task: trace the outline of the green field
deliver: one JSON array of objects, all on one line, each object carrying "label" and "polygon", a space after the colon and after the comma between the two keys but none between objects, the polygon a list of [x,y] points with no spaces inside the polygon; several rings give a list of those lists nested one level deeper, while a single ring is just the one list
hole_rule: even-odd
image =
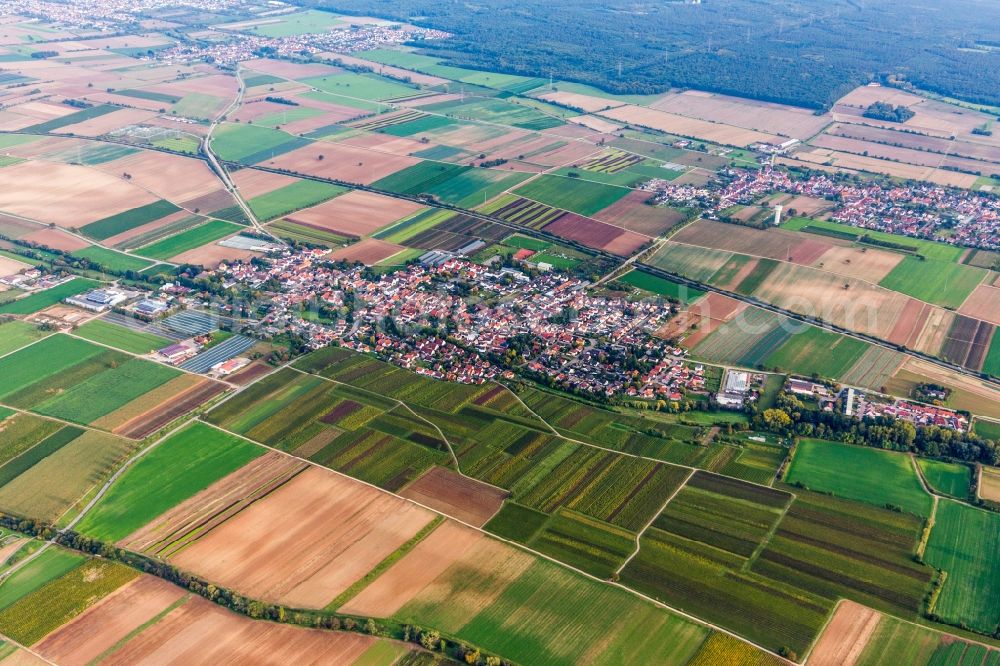
[{"label": "green field", "polygon": [[120,362],[112,362],[110,368],[95,373],[71,386],[67,387],[60,393],[35,405],[33,409],[43,414],[86,425],[138,398],[180,374],[176,369],[156,363],[135,358],[131,358]]},{"label": "green field", "polygon": [[171,111],[172,113],[183,117],[207,120],[212,118],[216,113],[227,101],[222,97],[202,93],[194,92],[186,95],[178,102],[174,105]]},{"label": "green field", "polygon": [[422,110],[461,119],[469,119],[530,130],[543,130],[558,127],[564,124],[561,119],[545,114],[534,108],[538,104],[518,103],[514,97],[507,100],[500,99],[471,96],[459,101],[450,101],[423,106]]},{"label": "green field", "polygon": [[172,341],[152,334],[144,333],[106,322],[100,319],[96,319],[86,323],[75,331],[75,335],[102,344],[117,348],[130,353],[142,355],[169,345]]},{"label": "green field", "polygon": [[321,115],[323,115],[324,111],[308,107],[290,107],[289,109],[276,112],[259,117],[254,120],[254,124],[259,127],[278,128],[289,123],[307,119]]},{"label": "green field", "polygon": [[908,455],[878,449],[847,445],[820,440],[803,438],[799,441],[787,475],[789,483],[801,483],[813,490],[832,493],[838,496],[868,502],[878,506],[891,505],[921,516],[931,515],[932,499],[923,489]]},{"label": "green field", "polygon": [[935,613],[950,622],[961,622],[981,632],[994,633],[1000,623],[1000,559],[996,558],[1000,550],[1000,515],[944,499],[939,504],[934,525],[924,555],[928,563],[947,572],[945,584],[934,609]]},{"label": "green field", "polygon": [[793,230],[801,230],[808,226],[811,230],[832,231],[844,237],[859,238],[864,235],[876,240],[900,245],[915,253],[919,253],[929,259],[946,262],[957,263],[965,252],[964,248],[954,245],[854,227],[824,220],[820,220],[797,217],[791,217],[782,223],[782,228]]},{"label": "green field", "polygon": [[945,462],[923,458],[919,458],[917,462],[928,485],[938,493],[964,500],[969,497],[972,472],[967,465]]},{"label": "green field", "polygon": [[69,297],[99,287],[100,283],[93,280],[78,277],[69,281],[43,291],[33,293],[23,298],[0,305],[0,314],[32,314],[56,304]]},{"label": "green field", "polygon": [[515,194],[555,207],[578,213],[587,216],[591,216],[614,203],[628,194],[631,190],[625,188],[551,175],[543,175],[516,189]]},{"label": "green field", "polygon": [[985,269],[942,261],[924,260],[915,257],[907,256],[887,275],[879,282],[880,286],[912,296],[920,300],[954,309],[960,307],[967,297],[983,280],[987,273]]},{"label": "green field", "polygon": [[107,541],[118,541],[172,507],[207,487],[212,483],[264,453],[264,449],[200,423],[195,423],[163,442],[137,462],[118,479],[101,501],[86,516],[76,528],[82,533]]},{"label": "green field", "polygon": [[763,361],[766,367],[808,376],[816,375],[827,378],[838,379],[852,367],[864,354],[869,348],[868,344],[860,340],[810,326],[790,336],[786,342]]},{"label": "green field", "polygon": [[219,126],[212,136],[212,149],[221,159],[248,164],[255,164],[309,144],[310,140],[292,136],[282,131],[245,124],[233,124],[227,123]]},{"label": "green field", "polygon": [[981,419],[977,419],[974,424],[973,429],[974,432],[982,438],[996,441],[1000,441],[1000,423],[992,421],[986,421]]},{"label": "green field", "polygon": [[15,320],[0,321],[0,356],[6,355],[49,334],[45,331],[41,331],[36,325],[26,322]]},{"label": "green field", "polygon": [[85,234],[100,241],[116,235],[159,219],[181,210],[170,201],[161,200],[142,206],[87,224],[79,229]]},{"label": "green field", "polygon": [[344,193],[347,189],[339,186],[310,180],[300,180],[268,193],[252,198],[247,202],[257,217],[263,221],[269,221],[295,211],[315,205]]},{"label": "green field", "polygon": [[163,239],[142,247],[137,250],[139,254],[157,259],[167,260],[186,251],[194,249],[238,232],[243,228],[239,225],[219,220],[210,220],[204,224]]},{"label": "green field", "polygon": [[380,101],[414,96],[421,92],[415,87],[404,84],[373,74],[358,74],[346,73],[303,79],[302,83],[327,93],[369,101]]},{"label": "green field", "polygon": [[620,278],[620,280],[641,290],[675,299],[684,303],[690,303],[703,296],[706,292],[637,270],[632,270]]},{"label": "green field", "polygon": [[60,577],[83,563],[85,558],[80,554],[57,547],[51,547],[8,577],[0,587],[0,609],[5,609],[24,597],[47,583]]},{"label": "green field", "polygon": [[4,399],[35,383],[56,375],[103,352],[101,348],[84,341],[75,339],[61,334],[56,334],[18,352],[0,359],[0,376],[4,377],[4,383],[0,387],[0,399]]},{"label": "green field", "polygon": [[995,377],[1000,377],[1000,335],[994,335],[991,343],[983,366],[982,371]]},{"label": "green field", "polygon": [[339,26],[344,26],[350,19],[345,19],[329,12],[313,10],[279,16],[274,19],[263,19],[257,24],[238,28],[240,31],[273,38],[322,33]]},{"label": "green field", "polygon": [[96,105],[67,115],[32,125],[21,129],[35,133],[44,133],[55,132],[62,128],[89,120],[119,110],[119,107],[108,105]]},{"label": "green field", "polygon": [[151,262],[147,260],[97,246],[93,246],[72,252],[73,256],[84,258],[99,264],[106,269],[114,271],[139,271],[150,266]]}]

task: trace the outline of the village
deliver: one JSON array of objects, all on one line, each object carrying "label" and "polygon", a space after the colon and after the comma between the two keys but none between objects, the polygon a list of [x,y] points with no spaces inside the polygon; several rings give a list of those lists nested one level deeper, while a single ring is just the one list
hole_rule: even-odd
[{"label": "village", "polygon": [[828,214],[829,220],[858,228],[944,242],[962,246],[994,250],[1000,248],[1000,200],[995,196],[923,183],[888,186],[877,182],[858,183],[850,180],[835,179],[823,174],[797,179],[788,171],[765,166],[759,169],[722,169],[719,178],[702,187],[655,179],[644,184],[642,189],[653,192],[656,203],[695,207],[705,212],[707,217],[717,219],[733,206],[753,204],[772,194],[785,193],[829,200],[836,207]]}]

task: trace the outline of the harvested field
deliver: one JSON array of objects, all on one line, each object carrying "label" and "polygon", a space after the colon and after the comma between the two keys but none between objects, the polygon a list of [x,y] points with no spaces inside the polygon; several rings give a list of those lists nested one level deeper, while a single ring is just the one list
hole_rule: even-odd
[{"label": "harvested field", "polygon": [[[122,436],[137,439],[145,438],[176,419],[212,399],[226,390],[226,385],[216,381],[206,380],[178,394],[174,394],[168,404],[162,403],[150,410],[129,420],[115,428],[114,432]],[[127,405],[124,409],[131,406]]]},{"label": "harvested field", "polygon": [[917,338],[915,349],[934,355],[938,355],[943,347],[958,315],[950,311],[938,308],[930,308],[925,325],[921,330]]},{"label": "harvested field", "polygon": [[826,251],[810,263],[812,267],[877,284],[897,266],[903,258],[902,254],[866,247],[842,246],[834,244],[829,246]]},{"label": "harvested field", "polygon": [[477,527],[484,525],[501,507],[509,492],[460,475],[453,471],[436,466],[428,470],[425,474],[402,490],[398,494]]},{"label": "harvested field", "polygon": [[84,666],[93,661],[183,598],[186,594],[185,590],[152,576],[142,575],[109,595],[84,613],[50,634],[34,647],[36,651],[53,662],[70,666]]},{"label": "harvested field", "polygon": [[120,174],[126,171],[131,177],[130,181],[174,202],[184,202],[222,190],[222,184],[203,160],[154,151],[142,151],[98,166],[97,168],[110,174]]},{"label": "harvested field", "polygon": [[547,93],[536,96],[540,99],[553,102],[559,105],[579,109],[588,113],[596,112],[625,105],[623,103],[611,99],[570,92],[560,92]]},{"label": "harvested field", "polygon": [[316,63],[297,63],[274,59],[262,58],[244,61],[243,66],[252,71],[288,79],[295,79],[330,75],[344,71],[338,67]]},{"label": "harvested field", "polygon": [[624,230],[598,221],[571,213],[566,213],[544,227],[545,231],[567,239],[577,241],[589,247],[601,249],[625,257],[630,256],[650,240],[649,237],[633,232]]},{"label": "harvested field", "polygon": [[322,608],[415,534],[432,519],[433,514],[414,505],[323,469],[311,467],[277,490],[216,528],[171,559],[176,565],[254,597],[300,607]]},{"label": "harvested field", "polygon": [[647,205],[645,203],[649,198],[648,193],[636,191],[630,193],[610,206],[594,214],[595,219],[632,231],[653,237],[659,236],[687,218],[685,214],[673,208]]},{"label": "harvested field", "polygon": [[981,471],[980,482],[977,489],[977,493],[980,498],[994,502],[1000,503],[1000,470],[990,467],[982,466]]},{"label": "harvested field", "polygon": [[567,118],[568,121],[599,132],[609,134],[621,130],[623,126],[592,115],[583,115],[574,117]]},{"label": "harvested field", "polygon": [[972,413],[1000,420],[1000,391],[994,386],[976,378],[958,374],[947,369],[919,359],[908,358],[902,367],[889,382],[889,388],[899,395],[908,396],[913,387],[920,383],[936,383],[951,389],[952,393],[945,405],[955,409],[967,410]]},{"label": "harvested field", "polygon": [[90,137],[97,137],[125,126],[142,123],[158,114],[154,111],[150,111],[139,109],[123,109],[60,128],[60,133],[72,133],[79,136]]},{"label": "harvested field", "polygon": [[355,663],[375,642],[376,638],[350,633],[313,630],[268,622],[253,621],[224,609],[200,597],[193,598],[169,613],[161,620],[132,639],[102,663],[108,664],[167,663],[233,663],[308,664],[321,662],[344,664]]},{"label": "harvested field", "polygon": [[406,556],[338,610],[342,612],[379,617],[388,617],[394,615],[411,599],[421,593],[455,563],[474,561],[475,556],[485,553],[498,542],[490,540],[483,534],[452,521],[445,521],[429,535],[418,543]]},{"label": "harvested field", "polygon": [[832,618],[810,654],[808,662],[810,666],[853,666],[862,654],[881,620],[881,616],[878,612],[848,600],[842,600],[838,606]]},{"label": "harvested field", "polygon": [[651,265],[698,281],[705,282],[718,272],[733,256],[732,252],[709,249],[667,242],[649,261]]},{"label": "harvested field", "polygon": [[867,142],[878,143],[937,153],[947,153],[969,158],[995,162],[1000,161],[1000,148],[994,146],[962,140],[894,130],[894,129],[847,123],[836,123],[827,129],[827,134],[852,138]]},{"label": "harvested field", "polygon": [[821,131],[831,120],[829,113],[818,116],[811,110],[775,103],[754,100],[694,90],[677,93],[670,93],[650,104],[650,108],[717,123],[721,123],[772,134],[779,134],[799,139],[806,139]]},{"label": "harvested field", "polygon": [[919,166],[821,148],[815,148],[811,150],[795,153],[794,159],[816,165],[828,165],[843,169],[863,171],[885,174],[894,177],[925,181],[941,185],[965,188],[970,188],[975,184],[976,176],[930,167]]},{"label": "harvested field", "polygon": [[367,238],[355,244],[335,250],[329,257],[330,259],[357,262],[370,266],[393,256],[407,248],[373,238]]},{"label": "harvested field", "polygon": [[291,457],[271,451],[257,458],[179,504],[119,542],[122,547],[151,554],[160,558],[168,557],[196,540],[255,502],[263,499],[307,468],[307,464]]},{"label": "harvested field", "polygon": [[325,142],[318,142],[297,149],[266,161],[267,165],[295,172],[299,172],[349,183],[370,184],[402,169],[418,163],[418,159],[350,146]]},{"label": "harvested field", "polygon": [[807,315],[820,316],[826,321],[848,329],[885,338],[890,334],[909,300],[908,296],[873,286],[868,283],[793,264],[781,263],[775,269],[761,287],[754,291],[754,296],[789,310]]},{"label": "harvested field", "polygon": [[361,237],[369,235],[395,221],[425,209],[420,205],[407,201],[369,192],[354,190],[314,207],[300,211],[288,217],[290,221],[307,226],[348,236]]},{"label": "harvested field", "polygon": [[[420,73],[413,71],[374,62],[350,55],[330,52],[316,54],[316,57],[340,62],[345,65],[367,67],[380,74],[400,79],[409,79],[413,84],[433,86],[448,83],[447,79]],[[303,78],[307,76],[319,76],[323,74],[308,74],[294,78]]]},{"label": "harvested field", "polygon": [[824,241],[810,235],[778,229],[760,230],[740,225],[704,220],[700,220],[687,226],[673,236],[671,240],[679,243],[735,252],[807,265],[811,264],[831,248],[832,243]]},{"label": "harvested field", "polygon": [[632,105],[625,105],[615,109],[601,112],[602,116],[618,121],[682,136],[701,139],[725,145],[731,145],[745,148],[752,144],[762,142],[777,145],[785,140],[775,135],[745,129],[735,126],[709,122],[649,108]]},{"label": "harvested field", "polygon": [[915,165],[935,168],[945,165],[956,168],[968,173],[991,173],[997,166],[992,163],[966,158],[948,156],[902,147],[881,144],[840,136],[822,134],[810,141],[810,145],[823,148]]},{"label": "harvested field", "polygon": [[1000,325],[1000,288],[983,283],[972,292],[958,310],[961,314]]},{"label": "harvested field", "polygon": [[216,243],[211,243],[171,256],[172,261],[179,264],[188,264],[213,269],[223,262],[245,261],[262,255],[253,251],[222,246]]},{"label": "harvested field", "polygon": [[0,276],[12,276],[30,267],[30,265],[5,256],[0,256]]},{"label": "harvested field", "polygon": [[76,227],[157,201],[157,197],[138,187],[112,176],[87,167],[30,161],[3,168],[5,186],[0,193],[0,209],[27,218],[68,228]]}]

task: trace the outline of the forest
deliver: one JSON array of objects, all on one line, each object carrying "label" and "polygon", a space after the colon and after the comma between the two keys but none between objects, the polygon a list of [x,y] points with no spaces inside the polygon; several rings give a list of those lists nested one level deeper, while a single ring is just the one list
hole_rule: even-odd
[{"label": "forest", "polygon": [[690,87],[824,110],[853,86],[891,77],[937,93],[983,104],[1000,104],[1000,50],[983,47],[996,37],[996,26],[1000,24],[1000,3],[975,0],[946,0],[930,3],[896,0],[875,3],[858,0],[704,0],[699,3],[620,0],[491,0],[487,4],[458,0],[296,0],[300,4],[353,15],[374,15],[453,32],[454,38],[420,44],[424,52],[460,66],[582,82],[616,93],[657,93],[672,87]]}]

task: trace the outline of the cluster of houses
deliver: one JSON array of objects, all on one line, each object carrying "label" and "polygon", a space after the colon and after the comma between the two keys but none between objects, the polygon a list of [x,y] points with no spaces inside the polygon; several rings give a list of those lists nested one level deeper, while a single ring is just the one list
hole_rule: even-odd
[{"label": "cluster of houses", "polygon": [[969,419],[964,414],[948,408],[881,396],[868,394],[853,388],[846,388],[842,394],[845,415],[861,418],[887,417],[907,421],[919,426],[935,426],[963,432],[968,431]]},{"label": "cluster of houses", "polygon": [[[651,335],[671,317],[671,305],[658,299],[638,301],[591,295],[588,281],[556,272],[530,276],[517,268],[479,265],[454,256],[439,262],[419,263],[389,274],[374,276],[363,268],[325,261],[326,250],[287,251],[257,263],[238,263],[219,267],[226,285],[240,284],[251,290],[267,289],[266,312],[260,323],[264,333],[294,332],[316,348],[335,342],[360,351],[373,352],[395,364],[436,377],[474,384],[497,377],[511,366],[548,377],[566,388],[607,395],[679,400],[688,391],[704,390],[704,369],[689,366],[682,349],[670,347]],[[314,317],[310,309],[322,309],[326,317]]]}]

